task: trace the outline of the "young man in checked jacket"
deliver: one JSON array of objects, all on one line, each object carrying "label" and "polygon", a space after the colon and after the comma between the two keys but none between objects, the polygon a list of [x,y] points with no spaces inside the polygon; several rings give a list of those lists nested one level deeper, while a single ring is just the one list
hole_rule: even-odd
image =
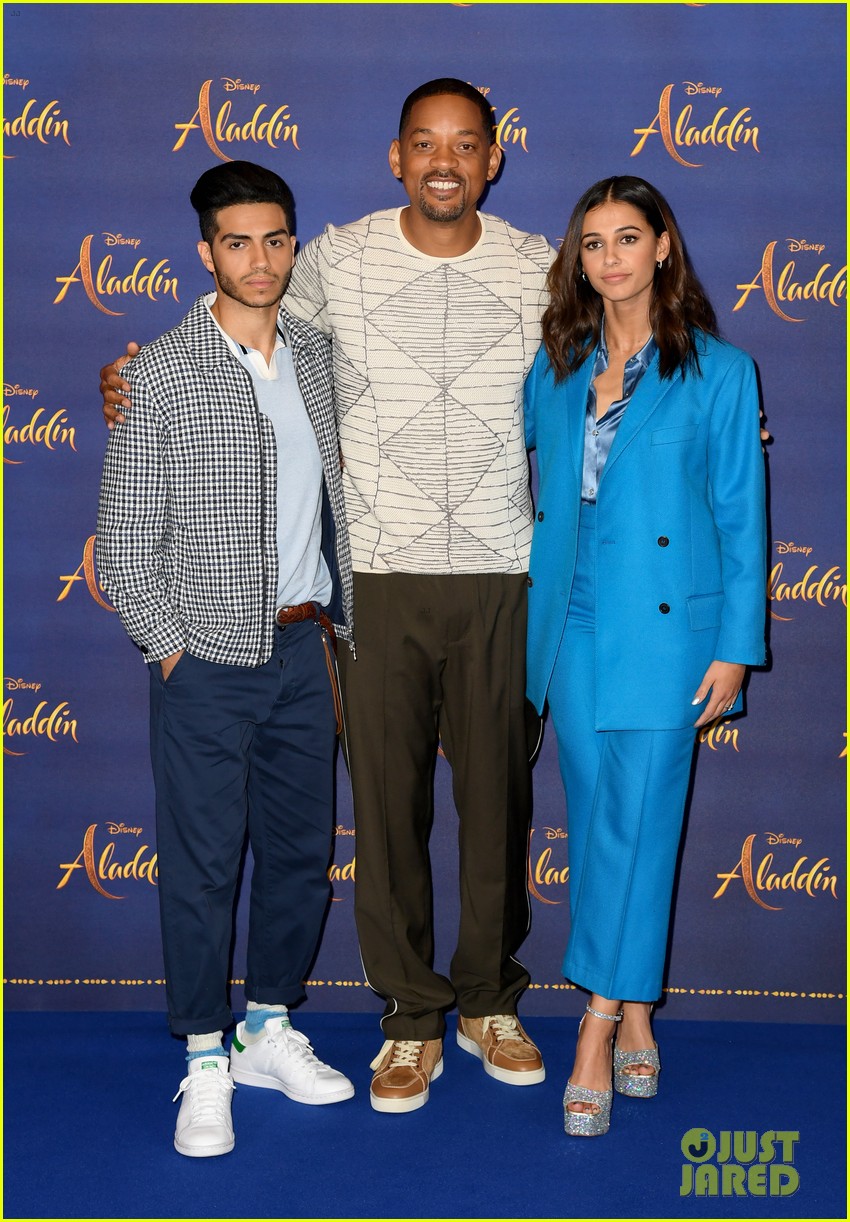
[{"label": "young man in checked jacket", "polygon": [[[97,540],[101,577],[126,629],[150,665],[151,746],[156,792],[160,908],[169,1020],[172,1033],[188,1037],[188,1072],[180,1084],[175,1149],[196,1158],[227,1153],[234,1145],[230,1100],[234,1081],[275,1089],[304,1104],[326,1104],[350,1098],[354,1089],[347,1077],[318,1060],[305,1036],[291,1027],[286,1008],[300,1000],[328,900],[337,701],[333,655],[334,636],[351,645],[352,583],[333,404],[330,341],[309,325],[293,320],[282,331],[277,314],[294,262],[294,200],[278,175],[245,161],[216,166],[201,177],[190,195],[201,225],[200,258],[214,278],[216,291],[200,298],[181,324],[145,348],[123,371],[132,388],[134,409],[110,436],[103,472]],[[253,853],[246,982],[249,1014],[236,1030],[228,1062],[222,1032],[232,1020],[226,992],[235,888],[246,833]]]}]

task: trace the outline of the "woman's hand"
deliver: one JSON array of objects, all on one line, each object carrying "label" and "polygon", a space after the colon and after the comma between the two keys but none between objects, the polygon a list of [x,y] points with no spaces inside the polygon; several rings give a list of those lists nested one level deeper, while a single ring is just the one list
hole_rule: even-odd
[{"label": "woman's hand", "polygon": [[704,710],[694,725],[698,728],[709,723],[732,708],[737,698],[747,669],[743,664],[736,664],[715,660],[710,665],[692,701],[694,706],[709,698]]}]

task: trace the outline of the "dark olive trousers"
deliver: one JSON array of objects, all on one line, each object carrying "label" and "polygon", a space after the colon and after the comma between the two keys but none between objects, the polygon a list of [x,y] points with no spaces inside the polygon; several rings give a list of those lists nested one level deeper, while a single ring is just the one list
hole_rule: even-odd
[{"label": "dark olive trousers", "polygon": [[[517,995],[527,986],[530,976],[514,956],[528,931],[530,918],[526,874],[531,795],[525,713],[526,575],[424,575],[355,573],[356,660],[341,650],[340,663],[357,842],[355,905],[358,931],[367,981],[387,1002],[381,1028],[388,1039],[434,1039],[445,1032],[444,1011],[456,1003],[465,1018],[515,1012]],[[433,816],[433,768],[439,743],[452,768],[453,792],[459,823],[460,923],[449,979],[433,970],[434,945],[429,837]]]}]

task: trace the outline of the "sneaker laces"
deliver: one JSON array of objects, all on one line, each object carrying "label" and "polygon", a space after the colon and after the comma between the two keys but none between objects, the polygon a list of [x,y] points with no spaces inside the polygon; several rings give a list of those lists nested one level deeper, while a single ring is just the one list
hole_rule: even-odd
[{"label": "sneaker laces", "polygon": [[187,1075],[181,1082],[177,1093],[174,1097],[173,1103],[185,1092],[190,1104],[193,1124],[207,1121],[214,1124],[227,1122],[229,1095],[235,1088],[235,1083],[229,1074],[216,1069],[203,1071]]},{"label": "sneaker laces", "polygon": [[401,1066],[418,1068],[425,1041],[407,1040],[388,1041],[384,1043],[381,1050],[371,1064],[371,1068],[376,1070],[389,1049],[392,1048],[392,1053],[385,1069]]},{"label": "sneaker laces", "polygon": [[515,1015],[503,1014],[485,1017],[483,1021],[482,1034],[489,1028],[494,1034],[497,1041],[508,1040],[518,1040],[523,1041],[523,1037],[518,1028],[517,1020]]},{"label": "sneaker laces", "polygon": [[269,1037],[272,1045],[274,1059],[284,1056],[304,1069],[317,1073],[320,1069],[330,1068],[317,1058],[307,1036],[290,1026],[283,1026]]}]

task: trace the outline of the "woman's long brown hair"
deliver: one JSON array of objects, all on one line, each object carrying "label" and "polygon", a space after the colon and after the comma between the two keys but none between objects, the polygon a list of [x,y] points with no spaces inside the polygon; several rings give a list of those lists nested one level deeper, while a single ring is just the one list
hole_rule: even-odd
[{"label": "woman's long brown hair", "polygon": [[560,250],[549,271],[547,283],[551,300],[542,318],[543,340],[557,383],[577,370],[598,345],[603,315],[602,299],[583,277],[580,258],[582,229],[587,212],[609,201],[627,203],[638,209],[658,236],[667,231],[671,247],[662,267],[655,271],[649,321],[659,350],[659,370],[662,378],[670,378],[678,371],[700,373],[695,331],[717,335],[716,315],[691,265],[673,214],[665,198],[646,181],[634,176],[613,176],[595,183],[582,196],[575,206]]}]

